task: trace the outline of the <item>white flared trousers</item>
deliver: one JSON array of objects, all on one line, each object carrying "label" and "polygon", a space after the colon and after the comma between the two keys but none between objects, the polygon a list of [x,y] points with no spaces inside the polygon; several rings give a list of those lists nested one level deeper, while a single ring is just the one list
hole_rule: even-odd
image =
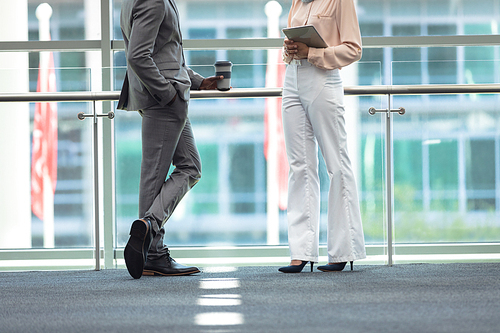
[{"label": "white flared trousers", "polygon": [[343,88],[339,70],[322,70],[312,65],[305,60],[301,60],[287,66],[284,85],[282,114],[287,155],[290,166],[288,196],[288,236],[291,259],[318,262],[319,253],[320,185],[318,170],[318,144],[324,159],[330,181],[328,204],[328,223],[327,236],[328,262],[333,263],[351,261],[366,258],[366,253],[356,184],[347,149],[345,123],[344,119]]}]

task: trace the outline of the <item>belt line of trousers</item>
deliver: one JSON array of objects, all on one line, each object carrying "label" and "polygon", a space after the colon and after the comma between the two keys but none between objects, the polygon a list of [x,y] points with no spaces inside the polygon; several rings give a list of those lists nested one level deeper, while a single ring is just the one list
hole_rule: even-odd
[{"label": "belt line of trousers", "polygon": [[[141,110],[142,120],[142,154],[139,196],[139,216],[150,219],[154,233],[153,241],[148,254],[148,260],[157,259],[168,253],[168,248],[164,244],[165,230],[164,226],[185,194],[198,182],[201,176],[201,162],[188,116],[188,103],[178,96],[172,105],[163,107],[157,105]],[[168,174],[171,164],[175,167],[169,176]]]},{"label": "belt line of trousers", "polygon": [[328,198],[327,229],[327,239],[328,261],[333,263],[351,261],[366,258],[366,253],[356,183],[347,150],[347,145],[344,115],[343,88],[339,70],[324,70],[316,67],[304,60],[298,64],[287,65],[283,93],[282,115],[287,155],[290,167],[289,177],[287,217],[288,221],[288,236],[291,259],[317,262],[319,257],[320,185],[318,170],[318,144],[324,159],[330,182]]}]

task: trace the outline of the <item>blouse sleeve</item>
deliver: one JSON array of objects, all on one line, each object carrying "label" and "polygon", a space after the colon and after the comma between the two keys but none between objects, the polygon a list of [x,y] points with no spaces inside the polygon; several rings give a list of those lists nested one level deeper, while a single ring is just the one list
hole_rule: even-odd
[{"label": "blouse sleeve", "polygon": [[309,48],[308,61],[319,68],[330,69],[342,68],[360,59],[362,54],[361,37],[358,21],[353,0],[340,0],[336,13],[335,21],[338,27],[341,42],[340,45],[332,46],[325,48]]}]

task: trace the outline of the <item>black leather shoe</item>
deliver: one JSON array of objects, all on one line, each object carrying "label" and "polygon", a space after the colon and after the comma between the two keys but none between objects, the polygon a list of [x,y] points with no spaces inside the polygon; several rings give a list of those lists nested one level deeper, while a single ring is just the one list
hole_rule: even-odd
[{"label": "black leather shoe", "polygon": [[138,279],[141,277],[144,266],[147,260],[147,254],[152,242],[152,234],[150,221],[146,219],[138,219],[131,224],[130,237],[124,251],[124,257],[127,269],[130,274],[134,279]]},{"label": "black leather shoe", "polygon": [[149,276],[175,276],[188,275],[198,273],[201,271],[196,267],[189,267],[178,263],[172,258],[168,254],[158,259],[150,260],[146,261],[142,275]]}]

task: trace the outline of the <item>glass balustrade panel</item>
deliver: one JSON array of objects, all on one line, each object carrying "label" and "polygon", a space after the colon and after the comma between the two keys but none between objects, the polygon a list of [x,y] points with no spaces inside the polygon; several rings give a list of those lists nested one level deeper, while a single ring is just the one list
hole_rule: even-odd
[{"label": "glass balustrade panel", "polygon": [[[1,112],[5,120],[1,143],[3,166],[1,192],[4,197],[1,213],[3,217],[1,226],[3,236],[0,248],[68,248],[89,247],[92,243],[93,215],[93,178],[91,121],[83,122],[77,119],[78,112],[91,113],[91,103],[70,102],[50,103],[0,103]],[[45,70],[29,69],[0,70],[0,76],[6,79],[1,82],[10,82],[5,90],[15,93],[34,91],[46,91],[89,90],[90,70],[83,68],[50,68]]]},{"label": "glass balustrade panel", "polygon": [[[500,241],[500,222],[498,212],[499,175],[498,160],[499,152],[498,123],[500,119],[499,96],[494,94],[465,94],[453,95],[393,96],[393,108],[406,107],[405,116],[394,115],[393,129],[394,133],[394,146],[395,239],[397,243],[411,243],[496,242]],[[418,72],[435,77],[435,83],[497,83],[497,62],[489,60],[469,60],[454,62],[429,63],[413,62],[393,62],[392,67],[395,81],[404,85],[404,68],[419,68]],[[465,54],[479,56],[474,50],[465,49]],[[488,58],[489,54],[484,51],[483,56]]]}]

